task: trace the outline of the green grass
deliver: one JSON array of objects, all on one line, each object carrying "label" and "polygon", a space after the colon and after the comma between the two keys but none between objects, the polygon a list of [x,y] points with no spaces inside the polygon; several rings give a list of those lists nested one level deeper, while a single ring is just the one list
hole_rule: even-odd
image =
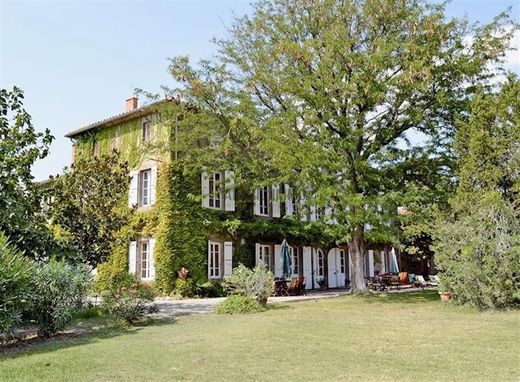
[{"label": "green grass", "polygon": [[286,304],[262,313],[238,316],[208,315],[182,317],[169,324],[160,324],[126,331],[105,329],[93,335],[62,341],[53,341],[33,346],[29,349],[0,356],[0,381],[30,380],[57,381],[229,381],[416,381],[520,381],[520,311],[482,313],[441,303],[436,292],[415,292],[402,294],[373,295],[362,297],[345,296],[340,298]]}]

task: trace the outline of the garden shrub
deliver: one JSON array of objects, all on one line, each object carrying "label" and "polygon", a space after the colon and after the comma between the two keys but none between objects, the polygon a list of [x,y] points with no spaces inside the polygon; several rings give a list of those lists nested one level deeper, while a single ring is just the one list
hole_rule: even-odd
[{"label": "garden shrub", "polygon": [[226,292],[225,292],[221,283],[219,282],[206,281],[205,283],[197,284],[195,290],[196,295],[200,297],[207,298],[223,297],[226,296]]},{"label": "garden shrub", "polygon": [[153,289],[149,284],[141,283],[129,274],[124,280],[120,282],[118,286],[111,290],[102,292],[103,303],[102,301],[102,310],[113,318],[117,320],[130,325],[140,321],[148,313],[154,308],[150,304],[156,294]]},{"label": "garden shrub", "polygon": [[252,298],[247,296],[239,295],[232,295],[228,297],[215,308],[215,314],[243,314],[260,312],[265,310],[265,308]]},{"label": "garden shrub", "polygon": [[225,290],[232,295],[240,295],[249,297],[263,304],[267,303],[267,298],[272,294],[274,281],[273,274],[264,266],[260,264],[252,269],[246,267],[242,264],[239,264],[232,272],[230,275],[224,277],[222,284]]},{"label": "garden shrub", "polygon": [[465,211],[461,211],[451,219],[444,220],[439,223],[436,233],[435,248],[437,266],[440,271],[441,290],[452,293],[452,300],[457,303],[470,305],[480,309],[520,307],[520,221],[518,217],[518,213],[510,203],[501,199],[497,194],[491,193],[466,205]]},{"label": "garden shrub", "polygon": [[17,325],[21,324],[22,318],[22,312],[30,306],[34,295],[34,262],[26,258],[13,246],[8,241],[4,235],[0,230],[0,332],[8,336],[12,336]]},{"label": "garden shrub", "polygon": [[175,282],[175,288],[174,292],[179,295],[183,297],[193,297],[194,295],[194,288],[195,290],[194,284],[192,279],[186,279],[178,278]]},{"label": "garden shrub", "polygon": [[32,318],[35,319],[38,327],[38,336],[47,338],[66,327],[72,321],[74,313],[83,307],[91,282],[91,276],[86,267],[82,266],[73,266],[63,262],[51,261],[48,263],[39,265],[36,269],[35,276],[35,290],[34,303],[31,313]]}]

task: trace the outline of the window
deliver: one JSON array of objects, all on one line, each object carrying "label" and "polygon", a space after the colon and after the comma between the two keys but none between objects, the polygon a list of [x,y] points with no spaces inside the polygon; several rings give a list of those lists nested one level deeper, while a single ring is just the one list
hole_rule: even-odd
[{"label": "window", "polygon": [[140,253],[140,278],[143,279],[149,279],[150,277],[150,250],[149,241],[143,241],[141,242],[140,243],[140,249],[139,247]]},{"label": "window", "polygon": [[298,214],[299,210],[299,204],[295,195],[294,189],[291,194],[291,198],[292,208],[293,214]]},{"label": "window", "polygon": [[151,205],[151,187],[152,183],[151,176],[151,170],[144,170],[139,173],[139,206],[147,206]]},{"label": "window", "polygon": [[215,172],[210,175],[209,180],[209,198],[208,202],[210,208],[221,209],[223,206],[222,199],[223,201],[223,194],[221,190],[221,186],[222,178],[221,173]]},{"label": "window", "polygon": [[208,260],[209,278],[222,278],[222,264],[223,263],[222,259],[223,255],[222,244],[223,243],[210,241],[209,244],[209,258]]},{"label": "window", "polygon": [[96,139],[94,139],[92,148],[93,152],[93,156],[99,156],[100,152],[100,144],[98,140]]},{"label": "window", "polygon": [[146,121],[142,123],[142,129],[141,134],[142,142],[149,142],[151,138],[151,125],[150,121]]},{"label": "window", "polygon": [[273,257],[273,253],[272,249],[270,245],[260,245],[259,252],[259,262],[264,264],[270,271],[273,271],[274,260]]},{"label": "window", "polygon": [[301,247],[290,247],[291,256],[292,264],[292,274],[295,275],[299,275],[301,274],[300,263]]},{"label": "window", "polygon": [[324,276],[324,254],[322,250],[318,248],[317,253],[317,276],[322,277]]},{"label": "window", "polygon": [[340,273],[345,274],[345,251],[342,249],[341,248],[339,252],[340,256]]},{"label": "window", "polygon": [[270,187],[266,186],[260,189],[259,190],[259,214],[265,216],[269,216],[269,188]]}]

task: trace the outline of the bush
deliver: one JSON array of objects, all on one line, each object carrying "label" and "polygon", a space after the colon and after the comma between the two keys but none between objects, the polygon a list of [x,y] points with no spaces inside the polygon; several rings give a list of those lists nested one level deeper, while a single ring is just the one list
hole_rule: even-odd
[{"label": "bush", "polygon": [[266,310],[259,303],[250,297],[245,296],[241,295],[232,295],[227,297],[224,301],[217,305],[215,312],[217,314],[243,314],[260,312]]},{"label": "bush", "polygon": [[145,315],[150,312],[149,302],[153,300],[155,294],[152,288],[147,284],[141,283],[129,274],[117,287],[110,291],[103,292],[102,297],[103,297],[102,310],[113,318],[130,325],[142,320]]},{"label": "bush", "polygon": [[91,281],[91,276],[85,266],[73,266],[62,262],[53,261],[37,266],[35,274],[35,291],[34,304],[31,314],[36,321],[38,328],[38,336],[47,338],[66,327],[72,321],[74,313],[83,307]]},{"label": "bush", "polygon": [[8,241],[1,231],[0,233],[0,333],[4,333],[8,336],[12,336],[17,325],[21,323],[22,316],[22,312],[29,307],[33,298],[34,278],[34,263],[30,260],[26,258],[13,246]]},{"label": "bush", "polygon": [[263,304],[267,303],[267,298],[272,294],[274,279],[273,274],[264,266],[259,264],[255,268],[251,269],[247,268],[242,263],[233,270],[232,274],[225,277],[222,283],[224,289],[232,295],[239,295],[249,297]]},{"label": "bush", "polygon": [[178,279],[175,282],[175,288],[174,292],[179,295],[183,297],[193,297],[194,295],[194,285],[193,280],[189,279],[176,278]]},{"label": "bush", "polygon": [[195,292],[199,297],[208,298],[223,297],[227,295],[223,288],[221,282],[216,282],[208,281],[201,284],[197,284],[196,289],[195,287]]},{"label": "bush", "polygon": [[467,205],[466,210],[459,213],[452,219],[440,222],[437,229],[435,243],[436,263],[440,271],[441,289],[446,292],[451,292],[453,301],[460,304],[470,305],[480,309],[516,307],[520,306],[520,223],[517,212],[512,205],[505,201],[495,194],[491,193]]}]

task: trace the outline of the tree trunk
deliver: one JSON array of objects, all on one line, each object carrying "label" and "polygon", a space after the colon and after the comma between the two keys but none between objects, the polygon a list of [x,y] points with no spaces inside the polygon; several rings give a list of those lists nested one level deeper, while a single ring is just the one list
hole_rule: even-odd
[{"label": "tree trunk", "polygon": [[351,238],[348,243],[349,255],[351,256],[353,269],[351,271],[351,293],[361,293],[367,290],[363,269],[363,265],[365,250],[365,244],[363,235],[356,235]]}]

